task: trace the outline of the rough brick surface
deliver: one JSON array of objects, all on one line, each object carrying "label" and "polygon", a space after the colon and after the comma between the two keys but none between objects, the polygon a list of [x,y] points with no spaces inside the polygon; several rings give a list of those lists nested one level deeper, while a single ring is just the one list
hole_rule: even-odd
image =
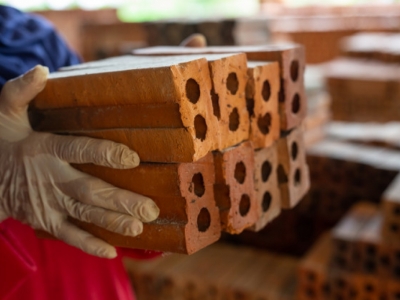
[{"label": "rough brick surface", "polygon": [[225,47],[212,47],[193,49],[188,50],[183,48],[175,47],[155,47],[136,50],[132,53],[136,55],[172,55],[192,53],[233,53],[242,52],[246,53],[248,60],[259,61],[275,61],[279,63],[281,84],[279,98],[280,123],[283,130],[288,130],[300,125],[305,116],[307,109],[307,103],[305,95],[304,84],[305,52],[303,46],[293,44],[281,46],[274,45]]},{"label": "rough brick surface", "polygon": [[250,228],[251,230],[258,231],[265,227],[265,226],[280,214],[281,210],[281,202],[280,191],[278,181],[277,169],[278,167],[278,158],[277,145],[276,143],[270,147],[258,150],[255,151],[254,156],[255,161],[254,174],[254,183],[256,192],[257,202],[260,208],[260,217],[256,224]]},{"label": "rough brick surface", "polygon": [[120,188],[126,189],[152,198],[160,209],[160,215],[158,219],[151,223],[144,224],[143,233],[135,238],[127,237],[109,232],[93,225],[77,222],[78,225],[116,246],[121,246],[133,248],[158,250],[168,252],[186,253],[190,254],[214,242],[219,239],[221,229],[218,209],[214,201],[213,184],[214,180],[213,158],[211,154],[195,163],[169,164],[142,164],[136,168],[128,170],[119,170],[91,165],[74,165],[80,170],[102,179]]},{"label": "rough brick surface", "polygon": [[221,221],[223,230],[230,233],[240,233],[246,228],[252,226],[258,219],[260,214],[259,207],[254,187],[254,156],[253,149],[250,142],[245,142],[240,145],[221,152],[217,151],[213,152],[215,164],[215,174],[216,178],[214,188],[216,203],[220,210]]},{"label": "rough brick surface", "polygon": [[252,142],[255,149],[257,149],[271,146],[279,137],[280,133],[280,123],[278,107],[278,97],[280,88],[279,71],[279,67],[278,63],[254,62],[248,62],[248,77],[249,77],[246,88],[246,97],[247,107],[250,117],[250,139]]},{"label": "rough brick surface", "polygon": [[306,160],[306,156],[303,138],[303,132],[301,127],[296,129],[295,129],[283,137],[278,140],[278,157],[279,163],[277,171],[281,197],[281,204],[282,208],[293,208],[304,197],[310,186],[309,169]]},{"label": "rough brick surface", "polygon": [[[161,135],[170,136],[172,143],[169,147],[176,148],[193,157],[183,162],[196,160],[205,155],[212,149],[215,143],[217,126],[212,117],[212,109],[210,97],[211,83],[207,61],[203,59],[192,59],[187,57],[153,58],[125,56],[71,67],[51,75],[45,88],[36,98],[33,103],[32,120],[36,129],[67,132],[75,132],[82,129],[86,131],[108,128],[151,128],[155,130],[164,129]],[[134,133],[134,139],[138,139],[134,148],[143,147],[143,153],[158,155],[152,144],[160,133],[143,131]],[[109,133],[104,131],[93,135],[110,138]],[[109,113],[117,113],[122,110],[127,106],[125,113],[114,115],[109,114],[104,122],[103,118]],[[143,161],[158,161],[165,162],[165,160],[153,160],[150,158]],[[58,119],[59,114],[66,114],[63,118]],[[128,111],[135,111],[134,115],[130,116]],[[145,118],[149,113],[153,114],[151,118]],[[114,139],[118,139],[121,133],[117,133]],[[113,107],[109,111],[104,107]],[[63,113],[58,109],[67,109]],[[86,115],[93,116],[85,120]],[[143,117],[134,118],[135,114]],[[179,145],[181,141],[186,146]],[[166,160],[168,162],[181,160]]]}]

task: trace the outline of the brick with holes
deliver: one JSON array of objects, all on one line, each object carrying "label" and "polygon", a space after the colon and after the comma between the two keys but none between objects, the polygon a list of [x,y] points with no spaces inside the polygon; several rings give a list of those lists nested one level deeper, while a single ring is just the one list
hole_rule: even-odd
[{"label": "brick with holes", "polygon": [[254,154],[252,146],[250,142],[245,142],[237,146],[221,151],[213,151],[215,167],[215,183],[214,187],[215,199],[220,211],[220,217],[223,231],[230,233],[236,234],[241,232],[245,229],[255,224],[259,217],[260,213],[259,206],[256,199],[253,176],[254,172]]},{"label": "brick with holes", "polygon": [[382,197],[382,204],[384,217],[382,231],[382,235],[385,241],[391,243],[395,243],[400,244],[399,240],[400,234],[400,173],[393,181],[385,191]]},{"label": "brick with holes", "polygon": [[219,239],[221,231],[219,212],[214,200],[213,184],[215,180],[214,171],[213,156],[210,154],[195,163],[167,164],[142,164],[136,168],[127,170],[119,170],[87,164],[73,165],[78,169],[108,182],[118,187],[151,197],[160,209],[160,214],[157,220],[143,224],[143,233],[136,237],[128,237],[113,233],[92,224],[71,220],[76,224],[113,245],[130,248],[143,249],[189,254],[193,253],[213,243]]},{"label": "brick with holes", "polygon": [[262,62],[249,61],[247,65],[248,67],[248,77],[249,77],[246,88],[246,101],[250,119],[250,139],[252,142],[255,149],[258,149],[271,146],[279,137],[280,133],[280,123],[278,107],[278,96],[280,87],[279,72],[279,64],[275,62],[268,63]]},{"label": "brick with holes", "polygon": [[327,271],[331,257],[332,239],[330,233],[325,233],[312,247],[300,261],[298,271],[298,279],[297,298],[301,300],[318,299],[324,299],[327,295],[326,291],[330,289],[328,280]]},{"label": "brick with holes", "polygon": [[278,160],[277,143],[272,145],[272,146],[254,151],[254,158],[255,162],[254,169],[254,183],[257,200],[257,204],[260,208],[260,217],[258,220],[249,230],[258,231],[265,227],[265,226],[279,215],[281,211],[281,206],[280,191],[278,183],[277,171],[278,165]]},{"label": "brick with holes", "polygon": [[142,161],[157,162],[191,162],[205,156],[214,146],[218,137],[217,124],[213,115],[210,96],[211,82],[208,63],[204,58],[174,57],[164,58],[123,56],[66,68],[50,75],[45,89],[34,99],[31,110],[31,121],[35,130],[69,133],[109,139],[125,143],[137,151]]},{"label": "brick with holes", "polygon": [[362,228],[366,225],[368,221],[376,212],[376,205],[369,203],[363,202],[355,205],[348,213],[335,227],[332,232],[334,244],[332,255],[332,263],[337,268],[349,271],[354,271],[360,268],[360,250],[357,244]]},{"label": "brick with holes", "polygon": [[169,47],[155,47],[140,49],[133,51],[133,55],[179,55],[191,53],[205,53],[209,54],[222,53],[237,53],[242,52],[246,54],[248,60],[257,61],[275,61],[279,63],[280,75],[279,109],[280,115],[280,125],[283,130],[288,130],[300,125],[305,117],[307,109],[307,104],[304,86],[305,54],[305,50],[303,46],[295,44],[287,44],[285,45],[268,45],[246,46],[214,47],[197,48]]},{"label": "brick with holes", "polygon": [[278,160],[279,164],[277,170],[278,180],[281,197],[281,207],[284,209],[290,209],[297,205],[300,200],[304,197],[310,186],[309,171],[306,160],[306,156],[303,138],[303,129],[300,127],[286,133],[278,141]]}]

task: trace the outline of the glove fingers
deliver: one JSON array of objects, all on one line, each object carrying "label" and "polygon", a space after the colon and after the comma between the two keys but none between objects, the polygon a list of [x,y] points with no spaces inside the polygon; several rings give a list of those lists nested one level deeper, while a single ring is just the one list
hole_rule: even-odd
[{"label": "glove fingers", "polygon": [[0,110],[4,113],[10,112],[25,112],[27,107],[29,103],[45,86],[47,78],[49,72],[48,68],[38,65],[23,75],[7,82],[5,84],[1,92]]},{"label": "glove fingers", "polygon": [[97,165],[120,169],[124,169],[133,168],[139,165],[140,160],[136,152],[130,149],[125,145],[106,140],[97,139],[85,137],[67,136],[53,135],[52,139],[49,145],[51,153],[63,160],[72,163],[92,163]]},{"label": "glove fingers", "polygon": [[72,181],[66,184],[59,185],[59,188],[70,197],[82,203],[93,206],[107,209],[113,211],[129,215],[143,222],[149,222],[155,220],[159,214],[159,209],[152,199],[126,190],[117,188],[97,178],[85,174],[80,178]]},{"label": "glove fingers", "polygon": [[134,236],[138,235],[142,232],[143,228],[143,224],[137,219],[128,215],[123,214],[111,211],[105,209],[84,204],[78,202],[72,199],[68,199],[65,204],[65,208],[70,216],[81,221],[94,224],[107,230],[127,236]]},{"label": "glove fingers", "polygon": [[112,246],[104,241],[100,239],[95,237],[89,233],[85,231],[66,221],[61,224],[60,229],[53,235],[63,241],[71,245],[80,249],[89,254],[105,258],[115,258],[117,255],[116,248]]}]

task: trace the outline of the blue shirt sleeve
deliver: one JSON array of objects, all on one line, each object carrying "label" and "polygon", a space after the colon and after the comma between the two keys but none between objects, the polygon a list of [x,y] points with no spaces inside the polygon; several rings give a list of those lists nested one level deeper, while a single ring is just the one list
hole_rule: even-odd
[{"label": "blue shirt sleeve", "polygon": [[77,64],[81,62],[79,56],[71,50],[57,32],[50,22],[37,15],[25,13],[11,7],[0,5],[0,90],[6,81],[16,77],[24,73],[38,64],[47,66],[51,72],[57,70],[61,67]]}]

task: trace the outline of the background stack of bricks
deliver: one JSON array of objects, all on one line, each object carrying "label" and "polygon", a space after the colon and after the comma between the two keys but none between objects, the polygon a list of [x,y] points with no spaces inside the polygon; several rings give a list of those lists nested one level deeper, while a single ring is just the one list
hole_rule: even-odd
[{"label": "background stack of bricks", "polygon": [[[79,169],[120,187],[151,197],[160,208],[160,218],[144,226],[143,234],[133,238],[116,235],[90,224],[74,221],[78,225],[111,243],[120,246],[183,253],[193,253],[219,239],[221,231],[238,234],[247,228],[258,231],[278,215],[282,208],[293,208],[305,194],[309,186],[309,178],[301,127],[306,108],[303,83],[304,51],[300,46],[293,45],[280,48],[269,46],[252,49],[204,48],[195,55],[155,56],[123,56],[66,68],[51,75],[46,87],[34,101],[30,111],[30,118],[35,130],[103,138],[123,143],[138,152],[142,162],[140,166],[131,170],[116,170],[90,165],[74,165]],[[260,62],[249,63],[252,58]]]},{"label": "background stack of bricks", "polygon": [[219,243],[202,250],[189,257],[175,254],[150,262],[127,260],[125,264],[139,300],[157,300],[212,299],[245,299],[276,300],[280,299],[293,300],[296,288],[296,270],[298,263],[297,259],[287,256],[274,254],[246,247],[235,247],[227,244]]},{"label": "background stack of bricks", "polygon": [[[393,207],[387,208],[393,203],[397,202],[399,187],[399,179],[397,179],[383,196],[383,210],[376,205],[361,202],[352,208],[349,212],[333,230],[322,237],[300,263],[299,270],[298,299],[330,299],[334,298],[347,299],[398,299],[400,292],[400,273],[399,246],[398,239],[385,235],[393,219]],[[396,222],[399,216],[395,216]]]}]

